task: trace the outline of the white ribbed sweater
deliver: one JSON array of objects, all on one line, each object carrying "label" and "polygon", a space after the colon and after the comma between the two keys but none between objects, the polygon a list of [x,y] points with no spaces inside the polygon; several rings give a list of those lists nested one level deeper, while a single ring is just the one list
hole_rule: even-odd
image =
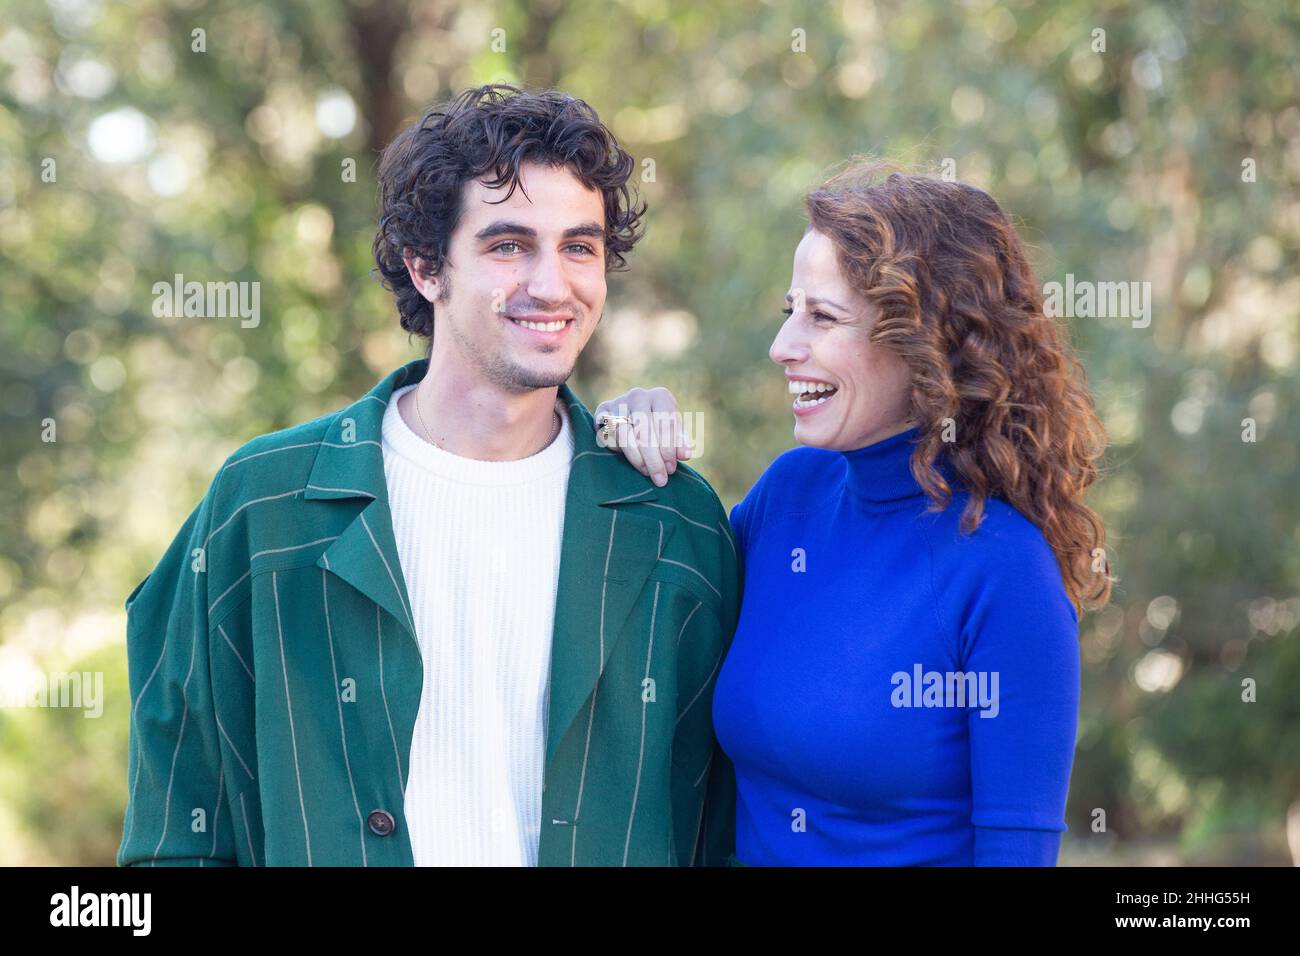
[{"label": "white ribbed sweater", "polygon": [[536,865],[540,832],[550,656],[566,494],[573,440],[567,409],[557,400],[562,422],[560,434],[547,448],[523,460],[492,462],[463,458],[430,444],[405,424],[396,402],[413,385],[394,390],[382,425],[382,448],[395,538],[423,660],[423,690],[412,742],[404,808],[416,865]]}]

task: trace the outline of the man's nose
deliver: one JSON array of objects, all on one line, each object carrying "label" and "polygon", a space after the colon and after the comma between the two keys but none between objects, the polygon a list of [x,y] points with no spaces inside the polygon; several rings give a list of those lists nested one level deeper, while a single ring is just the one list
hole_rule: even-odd
[{"label": "man's nose", "polygon": [[570,300],[570,283],[561,257],[555,253],[539,255],[534,261],[534,266],[529,275],[525,290],[531,298],[540,303],[545,303],[549,306],[557,306]]}]

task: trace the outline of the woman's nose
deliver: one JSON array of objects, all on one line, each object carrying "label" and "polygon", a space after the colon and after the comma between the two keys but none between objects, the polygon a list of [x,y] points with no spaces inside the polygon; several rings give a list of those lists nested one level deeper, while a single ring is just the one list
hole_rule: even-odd
[{"label": "woman's nose", "polygon": [[806,346],[798,333],[797,324],[793,315],[782,324],[769,350],[769,358],[778,365],[784,365],[797,362],[806,358],[808,353]]}]

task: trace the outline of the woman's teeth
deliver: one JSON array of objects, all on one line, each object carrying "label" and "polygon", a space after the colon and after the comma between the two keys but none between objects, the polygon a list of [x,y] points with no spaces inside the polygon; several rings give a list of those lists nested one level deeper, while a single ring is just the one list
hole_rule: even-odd
[{"label": "woman's teeth", "polygon": [[547,332],[560,330],[566,325],[568,320],[558,320],[551,322],[540,323],[519,319],[512,319],[518,324],[526,328],[534,330]]},{"label": "woman's teeth", "polygon": [[798,396],[793,405],[798,408],[808,408],[824,403],[837,391],[836,387],[825,383],[797,380],[790,380],[788,384],[789,392]]}]

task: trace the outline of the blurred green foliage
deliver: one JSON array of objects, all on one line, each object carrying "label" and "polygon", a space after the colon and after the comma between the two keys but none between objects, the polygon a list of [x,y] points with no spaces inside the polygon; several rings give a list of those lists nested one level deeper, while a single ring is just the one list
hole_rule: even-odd
[{"label": "blurred green foliage", "polygon": [[[1297,494],[1300,199],[1300,24],[1293,4],[1010,2],[774,2],[649,0],[470,3],[334,0],[267,3],[62,0],[0,4],[0,386],[0,677],[73,669],[105,673],[105,712],[92,721],[69,709],[0,709],[0,862],[111,864],[125,804],[127,701],[122,602],[156,560],[224,458],[244,440],[347,404],[388,370],[418,354],[370,271],[376,154],[395,131],[440,97],[491,79],[562,88],[591,101],[638,161],[638,187],[650,206],[647,237],[612,283],[606,315],[573,383],[590,406],[633,385],[668,385],[704,422],[702,470],[730,506],[792,438],[782,379],[767,357],[802,222],[800,195],[845,156],[868,152],[931,169],[951,159],[958,177],[987,189],[1015,216],[1044,280],[1151,281],[1154,304],[1150,328],[1121,319],[1077,319],[1071,323],[1113,442],[1094,500],[1109,525],[1114,603],[1083,621],[1084,694],[1064,862],[1288,862],[1285,813],[1300,800],[1300,498]],[[188,280],[261,282],[261,321],[154,317],[152,286],[180,273]]]}]

